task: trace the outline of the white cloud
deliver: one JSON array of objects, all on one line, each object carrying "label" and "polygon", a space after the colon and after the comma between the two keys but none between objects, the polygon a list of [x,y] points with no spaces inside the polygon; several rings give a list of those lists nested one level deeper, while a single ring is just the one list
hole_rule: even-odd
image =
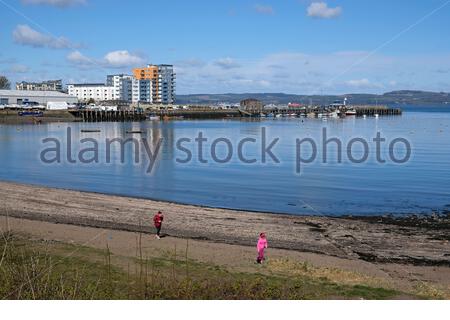
[{"label": "white cloud", "polygon": [[84,55],[79,51],[73,51],[67,55],[66,60],[73,65],[82,69],[84,69],[87,67],[112,68],[121,68],[132,67],[141,65],[145,62],[143,58],[135,54],[130,53],[126,50],[121,50],[117,51],[113,51],[108,53],[101,59],[97,59],[89,57]]},{"label": "white cloud", "polygon": [[229,57],[225,57],[227,58],[222,58],[215,61],[214,64],[219,67],[223,69],[229,70],[230,69],[239,68],[240,66],[240,64],[238,63],[233,59]]},{"label": "white cloud", "polygon": [[376,83],[371,82],[370,80],[366,78],[361,78],[363,79],[359,79],[349,80],[344,83],[346,84],[350,87],[362,89],[366,89],[383,88],[383,85]]},{"label": "white cloud", "polygon": [[88,57],[84,56],[81,52],[77,51],[72,51],[74,52],[69,53],[66,58],[70,63],[80,66],[87,66],[95,64],[95,61]]},{"label": "white cloud", "polygon": [[9,72],[14,73],[26,73],[30,71],[30,68],[27,66],[20,64],[15,64],[10,67]]},{"label": "white cloud", "polygon": [[13,32],[13,39],[15,43],[22,45],[29,46],[37,48],[45,48],[45,47],[53,49],[67,49],[79,47],[79,45],[71,43],[69,40],[63,37],[54,37],[50,35],[47,35],[33,29],[27,25],[18,25]]},{"label": "white cloud", "polygon": [[86,0],[22,0],[21,2],[26,5],[44,5],[53,6],[61,8],[65,8],[67,7],[86,4]]},{"label": "white cloud", "polygon": [[129,53],[128,51],[124,50],[120,50],[118,51],[109,52],[109,53],[105,55],[104,60],[107,65],[107,66],[117,68],[132,66],[140,65],[144,63],[145,62],[143,58],[135,54]]},{"label": "white cloud", "polygon": [[389,85],[393,87],[397,86],[398,84],[398,82],[393,80],[389,82]]},{"label": "white cloud", "polygon": [[257,13],[267,15],[272,15],[274,14],[274,10],[272,6],[269,5],[265,5],[257,4],[254,8]]},{"label": "white cloud", "polygon": [[307,8],[307,12],[308,16],[316,18],[322,18],[326,19],[333,18],[340,16],[342,13],[342,8],[340,7],[330,8],[327,3],[323,2],[314,2],[310,4],[311,5]]},{"label": "white cloud", "polygon": [[[178,74],[177,83],[177,93],[193,93],[201,91],[212,92],[285,92],[308,94],[333,93],[372,92],[378,92],[387,85],[387,81],[382,74],[390,73],[397,64],[395,59],[381,55],[373,55],[362,64],[352,68],[356,58],[366,55],[364,51],[350,51],[346,52],[335,52],[320,54],[308,54],[300,52],[283,52],[270,54],[256,59],[245,60],[245,64],[237,59],[226,58],[209,60],[202,68],[191,65],[175,65]],[[374,79],[368,84],[366,80],[358,81],[357,79]],[[229,68],[237,64],[240,68]],[[356,79],[348,83],[348,79]]]}]

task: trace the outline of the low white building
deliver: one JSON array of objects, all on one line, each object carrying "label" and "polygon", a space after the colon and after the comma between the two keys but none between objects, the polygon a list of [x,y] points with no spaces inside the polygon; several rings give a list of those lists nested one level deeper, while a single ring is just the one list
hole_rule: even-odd
[{"label": "low white building", "polygon": [[14,90],[0,90],[0,105],[16,105],[37,104],[45,106],[50,102],[56,102],[54,103],[64,102],[70,105],[77,103],[78,101],[77,97],[63,93],[55,91],[36,91]]},{"label": "low white building", "polygon": [[67,85],[69,95],[76,97],[81,101],[87,102],[91,99],[97,101],[116,100],[115,90],[115,86],[108,86],[104,84],[100,84],[71,84]]}]

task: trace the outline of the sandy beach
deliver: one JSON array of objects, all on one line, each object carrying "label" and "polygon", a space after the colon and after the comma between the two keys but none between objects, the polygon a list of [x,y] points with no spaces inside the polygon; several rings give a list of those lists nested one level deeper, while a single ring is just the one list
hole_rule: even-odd
[{"label": "sandy beach", "polygon": [[[259,232],[267,232],[270,245],[269,256],[307,262],[320,267],[332,267],[358,273],[395,284],[397,288],[407,288],[418,282],[424,282],[439,286],[446,290],[450,289],[450,250],[448,234],[450,227],[448,215],[423,218],[412,217],[405,219],[385,217],[367,218],[344,218],[291,216],[200,207],[148,200],[49,188],[4,182],[0,182],[2,198],[0,227],[27,234],[41,239],[81,244],[104,249],[107,242],[113,252],[124,255],[135,255],[136,234],[143,234],[144,247],[149,255],[175,248],[184,248],[188,239],[190,258],[240,270],[252,269],[255,252],[254,246]],[[162,210],[166,216],[163,232],[166,236],[160,242],[153,239],[152,215],[158,210]]]}]

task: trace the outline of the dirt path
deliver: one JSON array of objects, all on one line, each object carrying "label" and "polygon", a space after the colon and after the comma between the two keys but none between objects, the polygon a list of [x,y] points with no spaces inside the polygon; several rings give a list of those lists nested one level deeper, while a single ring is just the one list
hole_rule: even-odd
[{"label": "dirt path", "polygon": [[[259,266],[254,264],[255,249],[249,246],[235,245],[206,241],[168,237],[158,240],[151,235],[125,231],[60,224],[22,219],[0,217],[0,227],[3,232],[8,229],[16,232],[26,234],[37,240],[43,240],[80,245],[102,250],[108,247],[114,255],[136,258],[139,238],[144,257],[166,257],[172,255],[176,252],[178,256],[184,256],[187,249],[189,258],[194,260],[228,268],[235,271],[250,272],[260,272]],[[406,291],[415,290],[417,285],[424,284],[429,287],[437,288],[443,292],[450,292],[450,268],[444,267],[408,266],[396,264],[376,264],[354,259],[348,259],[317,254],[279,249],[268,249],[269,259],[286,259],[293,263],[302,263],[306,262],[315,267],[338,269],[352,273],[352,278],[370,277],[372,284]],[[341,281],[348,275],[343,274]]]}]

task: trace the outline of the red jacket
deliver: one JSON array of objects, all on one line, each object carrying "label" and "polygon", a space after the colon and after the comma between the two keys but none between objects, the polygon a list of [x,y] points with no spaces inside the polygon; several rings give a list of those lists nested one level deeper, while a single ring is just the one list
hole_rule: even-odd
[{"label": "red jacket", "polygon": [[153,219],[154,224],[157,228],[161,227],[162,223],[164,218],[162,214],[156,214]]}]

